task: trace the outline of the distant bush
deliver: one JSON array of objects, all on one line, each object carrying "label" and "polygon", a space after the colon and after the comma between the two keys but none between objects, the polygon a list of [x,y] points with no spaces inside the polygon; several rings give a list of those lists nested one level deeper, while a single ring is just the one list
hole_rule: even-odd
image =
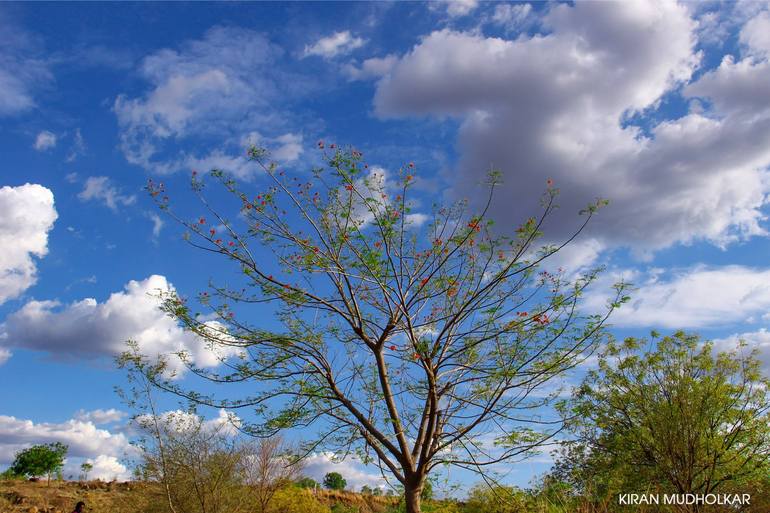
[{"label": "distant bush", "polygon": [[343,490],[346,488],[347,484],[346,480],[344,479],[342,475],[336,472],[329,472],[324,477],[323,483],[326,488],[332,490]]},{"label": "distant bush", "polygon": [[314,489],[320,486],[318,482],[311,478],[307,477],[302,477],[295,482],[295,485],[301,488],[310,489]]}]

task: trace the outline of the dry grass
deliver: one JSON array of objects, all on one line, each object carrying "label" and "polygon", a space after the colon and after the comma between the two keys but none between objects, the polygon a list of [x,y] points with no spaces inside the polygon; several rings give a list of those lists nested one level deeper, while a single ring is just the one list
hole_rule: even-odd
[{"label": "dry grass", "polygon": [[82,500],[87,504],[87,513],[126,513],[146,510],[160,499],[159,491],[151,485],[140,483],[110,483],[95,481],[85,483],[71,482],[51,482],[50,487],[44,482],[0,481],[0,513],[70,513],[77,502]]}]

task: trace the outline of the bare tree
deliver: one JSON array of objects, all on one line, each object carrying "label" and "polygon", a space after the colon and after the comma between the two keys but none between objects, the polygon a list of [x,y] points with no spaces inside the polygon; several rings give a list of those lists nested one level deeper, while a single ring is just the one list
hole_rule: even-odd
[{"label": "bare tree", "polygon": [[279,435],[269,438],[260,438],[254,444],[250,444],[244,461],[245,481],[253,490],[260,513],[266,512],[273,497],[277,490],[288,485],[300,477],[303,469],[302,461],[295,458],[292,450]]},{"label": "bare tree", "polygon": [[[563,272],[541,270],[539,266],[575,238],[604,201],[587,207],[583,224],[564,242],[539,248],[535,246],[547,218],[556,207],[557,190],[549,183],[543,197],[541,214],[522,223],[511,235],[494,227],[486,212],[500,174],[490,174],[488,200],[476,211],[465,200],[443,208],[435,204],[430,213],[411,211],[421,198],[414,190],[414,165],[405,165],[395,177],[370,168],[357,150],[339,150],[331,146],[323,169],[315,169],[311,179],[289,176],[256,147],[249,152],[268,182],[265,189],[247,192],[220,171],[210,173],[234,196],[238,212],[225,212],[211,204],[196,173],[191,183],[207,214],[184,215],[173,210],[164,186],[151,181],[148,188],[160,207],[184,226],[189,244],[233,263],[243,279],[230,285],[212,285],[197,298],[217,319],[213,322],[177,294],[165,294],[164,309],[221,356],[222,366],[213,371],[199,368],[184,354],[180,355],[193,373],[217,383],[260,383],[252,395],[221,397],[195,392],[159,375],[157,385],[203,404],[234,408],[255,408],[257,416],[242,429],[255,436],[268,436],[283,428],[313,426],[316,437],[303,448],[309,452],[325,446],[341,457],[354,452],[365,462],[373,462],[404,487],[407,513],[418,513],[425,477],[440,465],[454,465],[486,475],[492,465],[529,454],[553,438],[561,428],[559,416],[545,408],[552,399],[541,391],[584,358],[604,336],[603,325],[610,311],[624,300],[622,284],[606,311],[594,316],[580,311],[579,300],[599,270],[586,272],[571,282]],[[267,313],[282,325],[271,330],[264,319]]]}]

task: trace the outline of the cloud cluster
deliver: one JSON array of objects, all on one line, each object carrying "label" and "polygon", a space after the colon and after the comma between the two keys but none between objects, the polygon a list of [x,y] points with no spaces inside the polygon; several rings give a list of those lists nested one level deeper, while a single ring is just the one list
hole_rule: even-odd
[{"label": "cloud cluster", "polygon": [[[130,281],[122,291],[111,294],[107,300],[101,303],[91,297],[68,304],[62,304],[57,301],[29,301],[19,310],[9,315],[0,327],[0,340],[7,348],[21,348],[48,353],[58,359],[91,358],[116,355],[125,350],[127,340],[134,340],[142,353],[152,357],[185,351],[196,365],[203,367],[215,367],[220,363],[220,359],[234,355],[234,350],[214,350],[209,348],[195,335],[185,331],[172,319],[159,309],[158,293],[175,290],[164,276],[153,275],[141,281]],[[182,371],[182,366],[178,359],[170,358],[169,363],[173,370]],[[212,321],[211,326],[220,326]]]},{"label": "cloud cluster", "polygon": [[[457,196],[475,188],[491,166],[502,171],[505,179],[492,210],[497,219],[518,221],[540,211],[537,203],[549,177],[565,192],[560,199],[561,208],[547,232],[554,238],[562,237],[578,224],[577,211],[597,197],[609,198],[612,204],[593,224],[589,234],[602,246],[629,246],[641,257],[674,244],[705,240],[721,246],[766,232],[761,225],[770,183],[766,172],[770,161],[770,103],[767,96],[768,70],[765,33],[766,15],[753,18],[741,31],[742,59],[727,58],[718,68],[692,81],[702,56],[697,49],[697,25],[686,5],[663,1],[561,4],[550,7],[540,21],[546,33],[509,40],[450,30],[434,31],[401,58],[378,83],[373,104],[381,117],[417,116],[456,117],[462,121],[457,143],[461,156],[452,185]],[[686,114],[659,122],[661,106],[682,88],[683,99],[702,99]]]},{"label": "cloud cluster", "polygon": [[[48,235],[58,215],[54,207],[54,197],[52,191],[38,184],[25,184],[17,187],[4,186],[0,188],[0,247],[4,249],[0,253],[0,304],[19,295],[36,282],[37,269],[34,257],[44,257],[48,251]],[[0,361],[4,358],[0,349]]]},{"label": "cloud cluster", "polygon": [[[240,142],[243,135],[257,126],[272,126],[279,132],[271,137],[285,133],[285,116],[277,110],[280,103],[290,94],[301,88],[300,81],[291,79],[278,69],[275,63],[283,52],[260,34],[243,28],[215,27],[206,32],[202,39],[188,41],[176,49],[162,49],[142,59],[139,72],[149,85],[149,89],[139,97],[118,96],[113,107],[120,129],[120,146],[128,161],[157,173],[167,173],[198,167],[217,167],[246,177],[254,171],[248,166]],[[212,152],[188,153],[186,143],[200,144],[203,140],[214,141],[214,145],[231,147],[234,152]],[[278,151],[286,151],[286,142],[278,140]],[[289,158],[297,154],[295,150],[287,153]],[[297,145],[297,140],[291,140],[288,146]]]}]

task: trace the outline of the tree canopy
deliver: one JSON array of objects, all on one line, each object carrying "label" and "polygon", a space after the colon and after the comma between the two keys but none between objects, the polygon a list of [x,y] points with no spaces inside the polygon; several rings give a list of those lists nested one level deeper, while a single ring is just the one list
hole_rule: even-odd
[{"label": "tree canopy", "polygon": [[46,444],[36,445],[18,452],[10,468],[11,472],[17,475],[33,477],[46,476],[50,485],[51,476],[62,470],[64,463],[64,459],[68,450],[68,446],[59,442],[54,442]]},{"label": "tree canopy", "polygon": [[701,343],[698,336],[680,332],[661,338],[654,332],[651,340],[629,338],[621,343],[611,343],[600,356],[598,368],[589,374],[571,402],[572,427],[577,436],[556,467],[556,474],[578,485],[583,493],[604,495],[622,492],[659,490],[663,492],[709,494],[731,483],[738,483],[766,475],[770,453],[770,423],[767,379],[762,376],[756,353],[747,351],[742,347],[735,351],[714,353],[712,343]]}]

